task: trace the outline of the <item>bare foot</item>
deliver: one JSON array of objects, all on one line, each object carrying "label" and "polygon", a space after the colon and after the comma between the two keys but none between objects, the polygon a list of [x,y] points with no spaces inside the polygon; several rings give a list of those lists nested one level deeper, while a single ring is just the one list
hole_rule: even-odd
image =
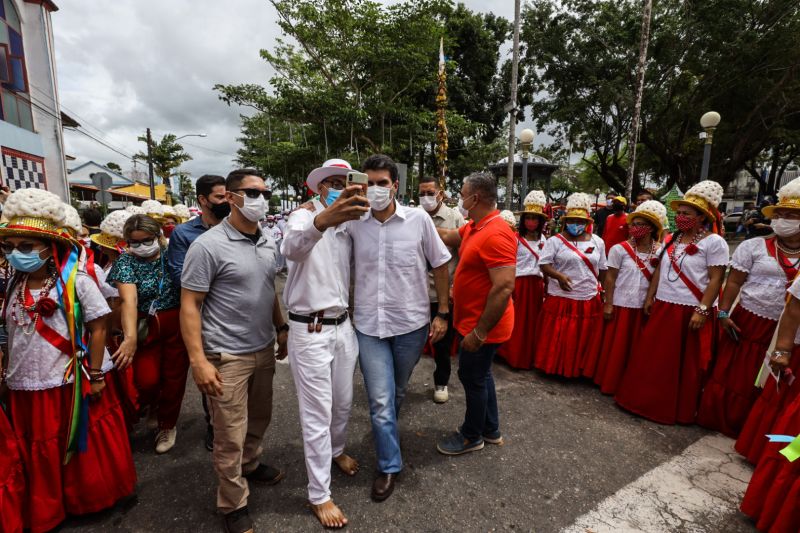
[{"label": "bare foot", "polygon": [[329,528],[341,528],[347,525],[348,521],[340,509],[332,500],[329,500],[319,505],[309,504],[312,511],[324,527]]},{"label": "bare foot", "polygon": [[341,471],[350,476],[355,476],[359,469],[359,465],[357,461],[353,458],[344,453],[343,453],[337,457],[334,457],[333,460],[337,465]]}]

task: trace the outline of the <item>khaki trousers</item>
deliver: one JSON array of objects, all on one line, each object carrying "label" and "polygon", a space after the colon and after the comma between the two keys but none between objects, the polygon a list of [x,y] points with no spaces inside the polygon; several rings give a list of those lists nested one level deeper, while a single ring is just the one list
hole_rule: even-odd
[{"label": "khaki trousers", "polygon": [[224,353],[205,355],[221,374],[223,394],[218,397],[208,396],[212,424],[214,429],[214,441],[213,460],[219,483],[217,498],[217,508],[225,514],[246,506],[249,493],[248,483],[243,474],[253,472],[259,465],[259,457],[262,451],[262,440],[271,419],[272,409],[273,381],[275,370],[274,345],[270,346],[259,352],[235,355]]}]

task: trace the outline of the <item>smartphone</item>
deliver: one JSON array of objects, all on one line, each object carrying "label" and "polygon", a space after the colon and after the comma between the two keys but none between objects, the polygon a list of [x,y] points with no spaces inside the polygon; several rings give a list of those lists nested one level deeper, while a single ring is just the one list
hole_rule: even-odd
[{"label": "smartphone", "polygon": [[349,171],[347,174],[347,186],[353,185],[357,185],[368,186],[368,176],[367,174],[355,171]]}]

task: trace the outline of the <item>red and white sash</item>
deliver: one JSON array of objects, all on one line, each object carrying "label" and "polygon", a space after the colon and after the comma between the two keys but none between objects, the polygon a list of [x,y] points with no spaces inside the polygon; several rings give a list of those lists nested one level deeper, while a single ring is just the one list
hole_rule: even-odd
[{"label": "red and white sash", "polygon": [[518,235],[518,239],[521,244],[530,251],[530,253],[534,256],[538,263],[540,257],[533,249],[529,244],[526,239]]},{"label": "red and white sash", "polygon": [[678,275],[681,280],[697,300],[699,304],[703,297],[703,291],[690,279],[682,271],[676,261],[672,252],[676,246],[674,241],[668,246],[667,253],[669,257],[672,268]]},{"label": "red and white sash", "polygon": [[786,263],[784,258],[779,255],[776,244],[776,237],[765,239],[765,244],[769,255],[774,258],[785,275],[787,279],[786,287],[789,288],[800,273],[799,269]]},{"label": "red and white sash", "polygon": [[598,293],[603,293],[603,288],[599,281],[599,275],[596,271],[590,259],[580,250],[566,239],[561,233],[555,235],[563,242],[565,246],[579,256],[597,281],[597,287]]},{"label": "red and white sash", "polygon": [[623,241],[621,244],[623,248],[629,255],[632,258],[644,277],[649,282],[652,280],[653,274],[649,269],[649,267],[641,260],[636,252],[633,248],[628,241]]}]

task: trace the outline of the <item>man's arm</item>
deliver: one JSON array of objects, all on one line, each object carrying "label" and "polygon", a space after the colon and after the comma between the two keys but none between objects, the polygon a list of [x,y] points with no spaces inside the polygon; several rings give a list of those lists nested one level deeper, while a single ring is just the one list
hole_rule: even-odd
[{"label": "man's arm", "polygon": [[[433,269],[434,286],[438,300],[438,313],[449,314],[449,306],[450,276],[449,275],[449,262]],[[431,342],[434,344],[443,338],[447,331],[448,325],[448,321],[437,316],[433,318],[430,332]]]},{"label": "man's arm", "polygon": [[[286,321],[283,316],[278,296],[276,293],[273,303],[272,321],[277,331],[285,325]],[[276,355],[276,360],[283,360],[288,354],[287,344],[288,340],[288,332],[284,330],[277,333],[278,351]]]},{"label": "man's arm", "polygon": [[471,352],[477,351],[484,343],[489,333],[502,318],[514,289],[516,276],[516,266],[511,266],[489,269],[489,275],[492,286],[489,292],[484,310],[475,328],[462,341],[464,349]]},{"label": "man's arm", "polygon": [[453,248],[459,248],[461,244],[462,239],[460,234],[458,230],[454,230],[439,228],[437,228],[437,232],[439,236],[446,246]]},{"label": "man's arm", "polygon": [[181,275],[186,253],[188,248],[187,241],[182,231],[175,231],[170,239],[169,245],[167,249],[166,257],[167,269],[175,288],[181,288]]},{"label": "man's arm", "polygon": [[181,292],[180,325],[184,343],[187,349],[193,376],[195,382],[202,393],[213,396],[219,396],[223,393],[221,376],[215,367],[206,358],[202,343],[201,324],[201,309],[206,293],[183,288]]}]

